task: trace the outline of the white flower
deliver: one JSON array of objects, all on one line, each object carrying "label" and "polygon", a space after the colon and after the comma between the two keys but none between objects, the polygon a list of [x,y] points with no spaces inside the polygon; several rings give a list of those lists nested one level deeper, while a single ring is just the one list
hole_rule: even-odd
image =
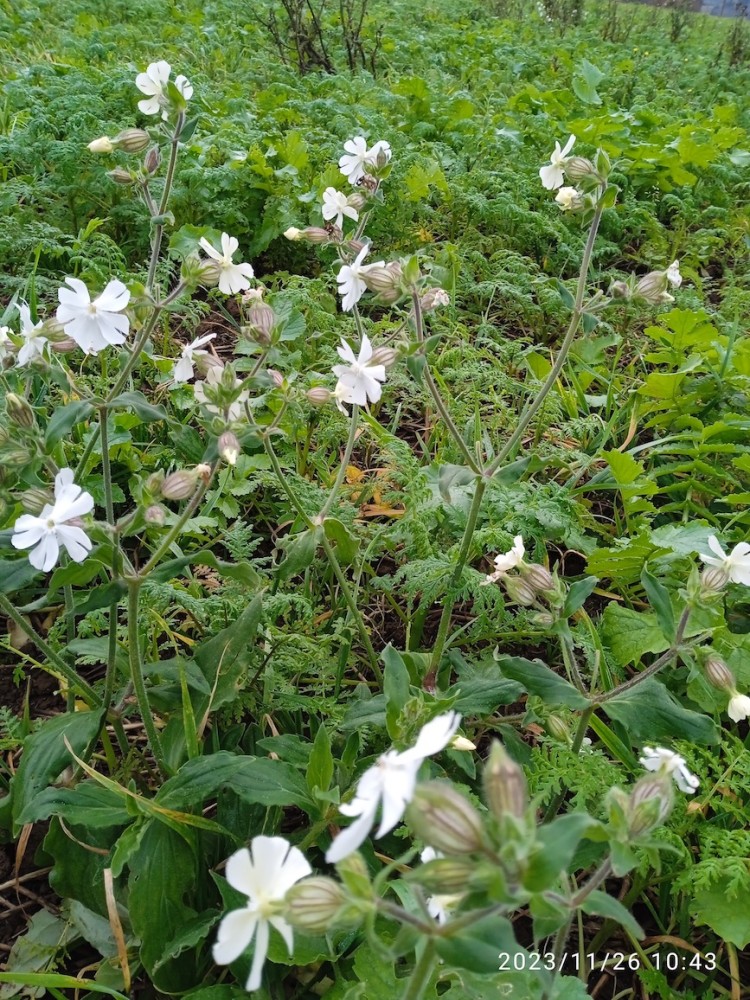
[{"label": "white flower", "polygon": [[183,383],[189,381],[194,375],[194,371],[193,360],[196,355],[204,355],[209,352],[199,349],[216,337],[216,333],[212,333],[196,339],[189,344],[182,347],[182,353],[181,357],[174,365],[172,376],[174,383]]},{"label": "white flower", "polygon": [[2,326],[0,329],[0,364],[4,360],[12,345],[9,335],[11,331],[10,328],[6,326]]},{"label": "white flower", "polygon": [[231,886],[248,897],[247,906],[227,913],[222,919],[213,949],[213,960],[220,965],[232,964],[256,938],[251,970],[246,985],[248,992],[260,988],[263,965],[267,956],[270,927],[274,926],[284,940],[291,955],[293,948],[293,929],[280,913],[280,905],[289,889],[297,882],[312,873],[311,867],[300,850],[281,837],[255,836],[251,842],[250,849],[242,848],[227,859],[225,876]]},{"label": "white flower", "polygon": [[105,153],[112,153],[114,149],[112,142],[108,136],[102,136],[90,142],[87,147],[92,153],[100,154]]},{"label": "white flower", "polygon": [[348,200],[346,195],[332,187],[328,187],[324,192],[323,197],[323,202],[322,213],[324,220],[329,221],[335,219],[335,225],[341,227],[343,223],[343,217],[346,216],[355,221],[358,221],[358,213],[356,209],[348,204]]},{"label": "white flower", "polygon": [[[386,380],[386,370],[383,364],[370,364],[373,352],[369,337],[364,333],[359,354],[356,358],[350,345],[342,338],[341,345],[337,350],[339,356],[348,364],[333,366],[333,373],[338,379],[337,390],[334,394],[338,398],[340,393],[343,402],[366,407],[368,402],[376,402],[380,399],[382,391],[381,383]],[[344,396],[341,386],[348,390]]]},{"label": "white flower", "polygon": [[367,163],[368,153],[366,140],[361,136],[349,140],[344,143],[344,148],[346,152],[339,160],[340,171],[353,185],[366,173],[364,168]]},{"label": "white flower", "polygon": [[576,140],[574,135],[571,135],[563,149],[561,149],[559,142],[555,141],[555,148],[550,157],[550,163],[540,168],[539,175],[545,189],[550,190],[554,190],[558,188],[563,184],[564,176],[564,168],[567,161],[567,157],[571,150]]},{"label": "white flower", "polygon": [[59,287],[58,294],[60,304],[57,310],[57,319],[63,326],[67,335],[73,340],[88,354],[95,354],[108,346],[123,344],[129,329],[128,317],[120,314],[126,307],[130,299],[130,293],[124,284],[118,280],[110,281],[102,293],[92,302],[87,288],[82,280],[69,276],[65,280],[71,288]]},{"label": "white flower", "polygon": [[665,273],[667,280],[671,286],[676,288],[681,286],[683,280],[679,268],[679,260],[674,260],[667,269]]},{"label": "white flower", "polygon": [[571,211],[580,205],[581,199],[580,193],[575,187],[566,186],[559,189],[555,198],[556,203],[560,206],[563,211]]},{"label": "white flower", "polygon": [[728,705],[727,713],[734,722],[738,722],[749,717],[750,717],[750,697],[741,694],[734,689]]},{"label": "white flower", "polygon": [[217,262],[220,268],[220,275],[218,285],[220,291],[227,295],[244,291],[249,288],[249,279],[254,277],[253,267],[248,263],[235,264],[232,259],[239,245],[238,240],[222,232],[221,241],[222,249],[220,253],[204,236],[200,240],[200,245],[210,258]]},{"label": "white flower", "polygon": [[73,562],[82,562],[92,547],[92,543],[80,526],[69,523],[93,510],[94,502],[92,496],[73,482],[74,471],[67,468],[59,471],[55,478],[55,501],[53,505],[45,504],[39,516],[24,514],[16,520],[11,541],[14,547],[20,549],[32,548],[28,561],[37,569],[48,572],[58,560],[60,545],[63,544]]},{"label": "white flower", "polygon": [[346,816],[359,817],[353,824],[338,835],[328,850],[326,860],[330,863],[335,863],[352,853],[364,842],[374,823],[378,807],[382,806],[381,821],[375,836],[382,837],[396,826],[413,796],[417,774],[422,763],[426,758],[444,749],[454,737],[461,717],[453,711],[434,719],[422,728],[415,746],[403,752],[388,751],[360,777],[354,799],[349,803],[341,804],[340,812]]},{"label": "white flower", "polygon": [[[447,922],[450,910],[456,906],[462,899],[461,894],[438,894],[428,897],[426,901],[428,913],[441,925]],[[443,858],[444,854],[429,846],[420,853],[420,860],[424,863]]]},{"label": "white flower", "polygon": [[[140,73],[136,78],[136,86],[148,98],[138,102],[138,107],[141,112],[148,115],[158,114],[161,109],[163,119],[167,120],[169,116],[168,106],[169,102],[166,90],[171,72],[171,65],[163,60],[149,64],[145,73]],[[193,87],[184,75],[178,75],[174,82],[177,89],[185,100],[189,101],[193,94]]]},{"label": "white flower", "polygon": [[23,367],[27,364],[39,358],[43,358],[49,339],[42,335],[42,322],[33,323],[31,319],[30,310],[27,304],[23,302],[17,306],[20,317],[20,333],[25,342],[19,350],[17,358],[17,367]]},{"label": "white flower", "polygon": [[725,553],[716,536],[712,535],[708,540],[708,546],[714,552],[715,556],[700,555],[700,559],[706,564],[723,569],[727,572],[730,581],[736,583],[750,586],[750,544],[743,542],[736,544],[729,556]]},{"label": "white flower", "polygon": [[359,300],[366,289],[366,285],[360,276],[370,268],[385,267],[385,262],[381,260],[373,264],[363,265],[364,259],[369,252],[369,246],[364,246],[351,265],[344,265],[340,268],[336,278],[339,288],[339,292],[342,296],[342,307],[344,311],[351,311]]},{"label": "white flower", "polygon": [[680,790],[691,795],[699,786],[699,779],[688,771],[685,760],[679,755],[665,748],[644,746],[644,755],[639,760],[643,767],[649,771],[665,773],[673,778]]},{"label": "white flower", "polygon": [[514,537],[513,547],[507,552],[496,556],[494,561],[495,567],[495,571],[484,578],[483,585],[494,583],[498,581],[511,570],[518,567],[523,561],[525,553],[525,548],[522,536],[519,535]]},{"label": "white flower", "polygon": [[[235,400],[226,408],[208,399],[205,390],[206,385],[211,389],[216,389],[222,383],[223,369],[214,367],[208,370],[204,381],[197,381],[194,386],[194,395],[196,400],[204,406],[208,412],[222,416],[226,414],[226,418],[229,422],[240,420],[244,412],[244,404],[249,397],[249,390],[243,390]],[[241,386],[241,380],[235,377],[235,387]]]}]

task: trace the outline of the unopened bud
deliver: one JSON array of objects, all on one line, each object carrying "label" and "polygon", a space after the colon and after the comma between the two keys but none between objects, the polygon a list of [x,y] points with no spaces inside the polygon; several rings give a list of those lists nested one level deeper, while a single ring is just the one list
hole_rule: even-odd
[{"label": "unopened bud", "polygon": [[25,399],[13,393],[7,393],[5,398],[6,410],[9,419],[19,427],[28,430],[33,428],[36,424],[36,420],[33,409]]},{"label": "unopened bud", "polygon": [[550,572],[543,566],[539,564],[522,564],[520,571],[525,582],[536,591],[543,592],[552,590],[554,587],[554,580]]},{"label": "unopened bud", "polygon": [[300,240],[301,236],[301,230],[295,227],[290,227],[283,233],[284,237],[291,241],[296,241]]},{"label": "unopened bud", "polygon": [[558,715],[554,714],[550,714],[545,721],[545,728],[550,735],[555,739],[566,744],[570,744],[571,740],[571,734],[569,729],[564,720]]},{"label": "unopened bud", "polygon": [[273,369],[267,369],[266,372],[267,375],[271,380],[276,388],[282,388],[284,384],[285,380],[281,372],[277,370]]},{"label": "unopened bud", "polygon": [[336,869],[349,893],[357,899],[368,900],[372,898],[372,889],[369,872],[363,857],[357,850],[336,863]]},{"label": "unopened bud", "polygon": [[706,678],[712,686],[720,690],[729,692],[734,690],[736,686],[736,680],[732,672],[722,658],[714,653],[710,653],[704,663],[704,670]]},{"label": "unopened bud", "polygon": [[72,338],[64,337],[58,340],[51,341],[51,349],[56,353],[64,354],[65,353],[70,353],[78,348],[78,345]]},{"label": "unopened bud", "polygon": [[285,918],[294,926],[312,934],[325,932],[330,928],[336,915],[346,903],[347,899],[340,885],[331,878],[323,876],[311,876],[297,883],[285,895]]},{"label": "unopened bud", "polygon": [[545,611],[534,613],[530,620],[541,628],[548,628],[555,624],[555,616],[549,612]]},{"label": "unopened bud", "polygon": [[646,833],[663,822],[670,813],[673,803],[673,792],[671,779],[665,777],[661,778],[646,776],[637,782],[630,796],[628,810],[629,832],[634,836],[639,836]]},{"label": "unopened bud", "polygon": [[674,298],[666,291],[668,283],[665,271],[652,271],[639,279],[635,286],[634,295],[643,299],[648,303],[657,305],[674,301]]},{"label": "unopened bud", "polygon": [[222,459],[229,465],[235,466],[241,450],[239,441],[236,435],[230,431],[226,431],[218,438],[218,452]]},{"label": "unopened bud", "polygon": [[331,224],[328,228],[314,227],[307,227],[301,231],[297,238],[309,243],[317,245],[324,245],[333,242],[340,242],[343,237],[342,230],[338,227]]},{"label": "unopened bud", "polygon": [[525,777],[519,765],[511,759],[504,748],[498,741],[494,741],[483,772],[484,799],[491,812],[499,819],[509,816],[519,819],[524,816],[528,806],[528,791]]},{"label": "unopened bud", "polygon": [[401,288],[402,269],[400,263],[392,262],[381,267],[372,266],[360,272],[361,279],[369,290],[378,295],[390,305],[403,295]]},{"label": "unopened bud", "polygon": [[529,606],[533,605],[536,599],[536,594],[534,589],[520,577],[512,576],[505,576],[502,581],[507,593],[511,600],[520,605],[525,606]]},{"label": "unopened bud", "polygon": [[207,287],[213,287],[217,285],[221,276],[221,268],[218,262],[211,259],[202,259],[198,267],[196,276],[199,283]]},{"label": "unopened bud", "polygon": [[437,308],[450,305],[450,297],[446,291],[441,288],[429,288],[421,297],[420,302],[421,308],[423,313],[430,312]]},{"label": "unopened bud", "polygon": [[113,152],[114,148],[113,144],[109,137],[106,136],[102,136],[90,142],[87,147],[92,153],[99,154],[107,154]]},{"label": "unopened bud", "polygon": [[366,197],[362,194],[358,192],[350,194],[347,198],[347,205],[359,212],[364,208],[367,203]]},{"label": "unopened bud", "polygon": [[146,131],[136,128],[129,128],[120,132],[112,141],[112,145],[116,148],[122,149],[125,153],[137,153],[146,149],[150,141],[150,136]]},{"label": "unopened bud", "polygon": [[161,493],[164,498],[170,500],[183,500],[192,496],[195,491],[196,485],[196,477],[193,472],[185,470],[179,470],[167,476],[161,484]]},{"label": "unopened bud", "polygon": [[224,366],[223,362],[211,353],[199,352],[193,355],[193,363],[196,369],[201,376],[205,377],[210,370],[222,370]]},{"label": "unopened bud", "polygon": [[346,245],[348,250],[357,256],[368,244],[363,241],[355,239],[350,239]]},{"label": "unopened bud", "polygon": [[246,313],[246,324],[243,328],[243,332],[245,332],[262,345],[268,345],[271,341],[271,336],[276,320],[275,312],[271,307],[260,300],[255,300]]},{"label": "unopened bud", "polygon": [[33,487],[24,491],[20,496],[20,500],[25,510],[32,515],[39,515],[44,507],[54,503],[54,499],[51,492],[41,487]]},{"label": "unopened bud", "polygon": [[707,567],[702,572],[700,578],[701,591],[706,595],[717,594],[723,591],[729,581],[729,572],[723,567]]},{"label": "unopened bud", "polygon": [[333,396],[330,391],[324,387],[318,386],[310,389],[307,393],[307,398],[310,403],[315,406],[321,406],[327,404]]},{"label": "unopened bud", "polygon": [[158,170],[161,164],[161,152],[158,146],[153,146],[147,153],[144,159],[144,168],[147,173],[151,175],[155,174]]},{"label": "unopened bud", "polygon": [[165,522],[165,512],[164,508],[157,504],[151,504],[146,510],[144,516],[147,524],[157,526],[163,526]]},{"label": "unopened bud", "polygon": [[471,752],[476,750],[476,745],[470,740],[462,736],[457,736],[451,741],[450,745],[452,749],[463,752]]},{"label": "unopened bud", "polygon": [[628,300],[630,299],[632,294],[630,286],[626,282],[617,280],[612,283],[609,289],[609,295],[613,298],[618,298]]},{"label": "unopened bud", "polygon": [[390,368],[394,363],[399,353],[393,348],[385,346],[375,348],[369,361],[367,366],[382,365],[386,368]]},{"label": "unopened bud", "polygon": [[427,844],[447,855],[473,854],[481,850],[485,841],[482,819],[476,808],[449,784],[437,781],[418,785],[407,811],[407,820],[414,833]]},{"label": "unopened bud", "polygon": [[574,156],[566,159],[565,164],[565,177],[575,184],[588,179],[599,179],[596,169],[591,161],[586,158],[578,156]]},{"label": "unopened bud", "polygon": [[428,891],[432,893],[450,894],[465,891],[476,868],[475,862],[466,859],[456,858],[438,858],[416,868],[410,873],[410,881],[416,881]]},{"label": "unopened bud", "polygon": [[108,175],[113,182],[122,186],[130,186],[134,184],[135,180],[130,171],[118,167],[108,172]]}]

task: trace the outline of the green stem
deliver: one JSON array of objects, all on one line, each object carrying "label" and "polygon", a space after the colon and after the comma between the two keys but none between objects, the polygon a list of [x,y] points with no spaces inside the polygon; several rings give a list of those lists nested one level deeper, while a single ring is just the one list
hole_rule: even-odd
[{"label": "green stem", "polygon": [[14,607],[5,595],[0,592],[0,609],[27,635],[54,666],[56,671],[68,681],[69,685],[80,693],[89,706],[99,706],[101,702],[94,688],[77,674],[49,645],[34,628]]},{"label": "green stem", "polygon": [[351,457],[356,438],[359,411],[359,407],[355,404],[352,409],[349,432],[344,454],[338,470],[336,478],[329,495],[318,517],[321,522],[327,517],[342,485]]},{"label": "green stem", "polygon": [[[104,703],[107,710],[111,706],[116,678],[116,666],[118,615],[119,602],[116,598],[110,603],[108,626],[108,648],[104,692]],[[108,414],[106,409],[100,408],[99,415],[101,440],[103,481],[104,487],[106,520],[113,528],[115,523],[111,468],[109,450],[108,427],[107,428]],[[120,545],[119,534],[113,538],[112,580],[117,578],[121,562],[119,557]]]},{"label": "green stem", "polygon": [[[171,527],[147,562],[138,573],[138,578],[144,580],[155,567],[174,541],[179,535],[187,522],[193,514],[203,498],[208,487],[208,482],[203,481],[188,502],[175,524]],[[211,477],[215,470],[216,464],[211,467]]]},{"label": "green stem", "polygon": [[[162,216],[166,211],[173,183],[178,153],[180,135],[184,126],[185,116],[181,111],[178,115],[171,143],[170,156],[165,177],[165,183],[157,215]],[[149,292],[153,292],[155,277],[159,259],[164,229],[164,225],[160,224],[155,227],[152,243],[152,250],[146,287]]]},{"label": "green stem", "polygon": [[594,872],[589,879],[570,900],[570,904],[571,908],[576,908],[580,906],[591,892],[598,888],[606,879],[610,874],[612,869],[610,859],[608,856]]},{"label": "green stem", "polygon": [[370,665],[378,683],[382,686],[383,676],[378,662],[378,658],[373,646],[362,616],[345,575],[341,567],[337,557],[324,532],[321,532],[322,545],[343,593],[346,603],[353,618],[361,639],[367,652]]},{"label": "green stem", "polygon": [[141,658],[139,630],[139,603],[142,580],[137,578],[128,580],[128,639],[131,679],[138,703],[139,709],[151,750],[163,777],[168,777],[170,772],[167,766],[160,738],[152,715],[143,673],[143,666]]},{"label": "green stem", "polygon": [[265,450],[271,462],[275,474],[282,488],[286,494],[290,502],[308,528],[314,527],[311,519],[305,511],[295,492],[288,482],[277,456],[270,439],[267,435],[262,435]]},{"label": "green stem", "polygon": [[477,479],[474,495],[464,531],[456,564],[449,580],[429,669],[423,681],[424,690],[433,690],[436,684],[438,671],[447,639],[454,606],[453,592],[460,580],[469,554],[472,539],[483,499],[489,480],[483,476]]},{"label": "green stem", "polygon": [[433,941],[429,938],[424,941],[421,954],[418,958],[403,995],[403,1000],[420,1000],[424,995],[435,968],[435,951]]},{"label": "green stem", "polygon": [[[582,745],[591,717],[594,711],[594,706],[592,705],[584,709],[581,714],[578,725],[571,747],[573,754],[578,754]],[[544,814],[542,822],[544,823],[548,822],[556,816],[564,800],[568,790],[564,785],[551,802]]]},{"label": "green stem", "polygon": [[[449,432],[453,438],[467,464],[475,473],[480,474],[481,470],[459,430],[452,418],[429,369],[429,365],[425,363],[423,371],[423,377],[437,409]],[[418,341],[424,346],[424,325],[419,292],[415,289],[412,294],[414,323]]]},{"label": "green stem", "polygon": [[523,411],[513,434],[501,451],[486,470],[485,474],[493,475],[514,450],[528,427],[556,382],[562,370],[575,337],[583,312],[583,301],[591,258],[603,210],[600,203],[596,209],[589,232],[580,270],[575,300],[569,325],[552,369],[535,398]]}]

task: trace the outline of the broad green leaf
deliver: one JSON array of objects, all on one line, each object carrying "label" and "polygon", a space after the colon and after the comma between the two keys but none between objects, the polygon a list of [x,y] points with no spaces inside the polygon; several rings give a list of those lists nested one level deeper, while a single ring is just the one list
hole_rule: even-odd
[{"label": "broad green leaf", "polygon": [[49,787],[41,791],[28,803],[18,817],[19,824],[34,822],[48,818],[53,815],[60,816],[69,824],[92,828],[124,826],[133,820],[126,807],[122,797],[91,780],[84,780],[73,788],[59,787]]},{"label": "broad green leaf", "polygon": [[603,73],[594,65],[586,59],[583,59],[576,74],[572,77],[572,88],[576,95],[587,104],[599,105],[603,102],[596,88],[604,77]]},{"label": "broad green leaf", "polygon": [[656,743],[662,740],[681,739],[703,744],[716,744],[719,740],[719,734],[713,721],[707,715],[683,708],[663,684],[652,677],[602,704],[603,711],[611,718],[624,726],[633,743],[645,742]]},{"label": "broad green leaf", "polygon": [[718,881],[709,888],[694,889],[689,905],[690,912],[698,924],[707,925],[721,938],[741,950],[747,948],[750,943],[750,909],[747,905],[747,897],[745,892],[731,889],[729,877]]},{"label": "broad green leaf", "polygon": [[382,652],[381,657],[385,667],[383,684],[386,708],[386,724],[389,735],[393,740],[398,739],[401,734],[398,722],[404,707],[410,695],[410,684],[408,672],[401,654],[389,644]]},{"label": "broad green leaf", "polygon": [[70,432],[75,425],[86,420],[93,410],[92,404],[87,400],[76,400],[55,409],[45,429],[45,444],[48,449],[52,449],[58,442]]},{"label": "broad green leaf", "polygon": [[341,521],[332,517],[327,517],[324,522],[323,527],[325,534],[329,541],[333,542],[339,561],[344,565],[349,565],[354,561],[359,543],[357,539]]},{"label": "broad green leaf", "polygon": [[593,576],[589,576],[579,580],[575,581],[570,585],[568,593],[562,613],[563,617],[570,617],[578,611],[593,591],[599,579]]},{"label": "broad green leaf", "polygon": [[502,953],[510,956],[510,968],[513,968],[513,956],[520,954],[526,957],[530,965],[530,956],[516,941],[511,921],[502,916],[498,915],[483,918],[458,933],[448,937],[436,939],[436,949],[439,956],[449,965],[479,973],[497,973],[499,966],[498,956]]},{"label": "broad green leaf", "polygon": [[633,937],[640,941],[645,935],[643,929],[633,916],[630,910],[615,898],[600,890],[593,890],[586,898],[582,904],[581,909],[586,913],[615,920]]},{"label": "broad green leaf", "polygon": [[665,586],[645,568],[641,574],[641,582],[656,616],[657,621],[663,634],[670,644],[674,641],[676,632],[675,619],[669,593]]},{"label": "broad green leaf", "polygon": [[166,582],[179,576],[187,566],[198,565],[206,566],[215,570],[222,576],[244,584],[249,588],[256,590],[260,587],[260,578],[258,574],[247,561],[241,560],[235,564],[218,559],[210,549],[202,549],[184,556],[178,557],[159,564],[149,575],[149,579],[155,582]]},{"label": "broad green leaf", "polygon": [[538,892],[551,888],[566,870],[580,842],[587,832],[598,825],[587,813],[575,812],[561,816],[539,828],[536,846],[530,857],[523,884],[529,891]]},{"label": "broad green leaf", "polygon": [[[78,938],[78,933],[71,923],[45,909],[41,909],[30,918],[26,931],[15,941],[7,959],[6,968],[8,972],[25,976],[54,966],[62,957],[62,950]],[[23,991],[20,984],[12,985],[7,979],[0,987],[0,1000],[5,1000]],[[0,974],[0,983],[3,978]]]},{"label": "broad green leaf", "polygon": [[153,969],[158,970],[168,962],[205,941],[214,926],[222,916],[221,910],[215,909],[197,915],[180,928],[174,938],[165,947],[160,958],[156,963]]},{"label": "broad green leaf", "polygon": [[199,727],[203,727],[206,713],[215,711],[236,697],[241,677],[252,651],[256,631],[262,616],[262,594],[257,594],[248,604],[232,624],[198,647],[193,656],[211,689],[210,695],[198,699],[194,707],[195,714]]},{"label": "broad green leaf", "polygon": [[108,405],[110,409],[129,408],[145,423],[149,423],[168,419],[168,414],[163,406],[150,404],[142,392],[138,391],[130,391],[121,394],[111,401]]},{"label": "broad green leaf", "polygon": [[28,808],[32,807],[37,797],[72,762],[72,756],[65,744],[66,739],[77,754],[82,755],[98,735],[103,721],[103,714],[100,710],[62,714],[44,722],[41,727],[25,740],[21,761],[15,774],[11,781],[12,811],[16,836],[25,821],[24,817]]},{"label": "broad green leaf", "polygon": [[669,648],[670,642],[665,636],[653,613],[640,613],[620,605],[612,601],[606,608],[602,617],[601,637],[604,643],[609,649],[618,665],[623,666],[640,661],[644,653],[661,653]]},{"label": "broad green leaf", "polygon": [[285,580],[300,573],[313,563],[323,530],[322,526],[317,526],[298,533],[285,544],[285,557],[282,563],[277,567],[277,572],[280,579]]},{"label": "broad green leaf", "polygon": [[564,705],[570,708],[578,709],[588,707],[589,700],[571,684],[538,659],[531,660],[521,657],[502,655],[496,657],[499,670],[503,675],[517,682],[529,693],[541,697],[548,705]]},{"label": "broad green leaf", "polygon": [[84,989],[94,993],[100,993],[111,997],[115,1000],[129,1000],[123,994],[94,980],[53,973],[22,973],[0,972],[0,983],[6,983],[43,989],[72,989],[78,992]]},{"label": "broad green leaf", "polygon": [[41,574],[29,562],[27,557],[9,560],[0,558],[0,593],[9,594],[20,590]]}]

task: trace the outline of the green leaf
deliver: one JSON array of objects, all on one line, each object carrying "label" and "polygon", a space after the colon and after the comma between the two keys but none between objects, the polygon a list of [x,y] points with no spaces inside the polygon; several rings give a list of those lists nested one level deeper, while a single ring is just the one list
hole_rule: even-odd
[{"label": "green leaf", "polygon": [[623,607],[615,602],[611,602],[606,608],[602,617],[601,637],[603,642],[609,649],[618,665],[623,666],[640,661],[644,653],[662,653],[670,647],[670,641],[665,636],[654,614],[637,612],[631,609]]},{"label": "green leaf", "polygon": [[285,543],[285,557],[282,563],[277,567],[277,573],[280,579],[285,580],[300,573],[313,563],[317,548],[320,542],[321,534],[323,530],[321,526],[316,526],[298,533]]},{"label": "green leaf", "polygon": [[129,1000],[123,994],[94,980],[52,973],[40,973],[42,974],[0,972],[0,983],[18,984],[20,986],[38,987],[44,989],[72,989],[78,992],[84,989],[94,993],[100,993],[111,997],[115,1000]]},{"label": "green leaf", "polygon": [[214,711],[236,697],[242,673],[250,657],[256,631],[262,616],[262,595],[258,594],[246,607],[233,623],[206,642],[201,644],[194,653],[193,657],[208,683],[211,694],[198,701],[194,707],[195,715],[199,726],[203,726],[204,716],[210,710]]},{"label": "green leaf", "polygon": [[25,807],[17,818],[20,825],[46,819],[53,815],[61,816],[67,823],[94,828],[123,826],[131,822],[132,817],[125,807],[122,797],[91,780],[81,782],[73,788],[48,787],[37,794]]},{"label": "green leaf", "polygon": [[190,920],[182,927],[178,931],[175,937],[165,946],[161,956],[153,967],[157,971],[168,962],[205,941],[214,925],[220,920],[222,913],[215,909],[200,914]]},{"label": "green leaf", "polygon": [[332,517],[326,517],[323,526],[326,537],[334,544],[339,561],[344,565],[349,565],[354,561],[359,544],[358,540],[340,520]]},{"label": "green leaf", "polygon": [[25,740],[20,764],[11,781],[12,811],[16,836],[24,822],[22,818],[33,804],[36,798],[73,760],[64,742],[65,738],[79,757],[98,736],[103,720],[103,711],[70,712],[57,716],[44,722],[41,727]]},{"label": "green leaf", "polygon": [[747,905],[746,893],[739,893],[731,887],[730,878],[721,879],[710,887],[693,890],[689,906],[690,912],[698,924],[708,925],[719,937],[741,950],[750,945],[750,909]]},{"label": "green leaf", "polygon": [[633,742],[645,741],[655,743],[663,739],[682,739],[701,744],[716,744],[719,740],[719,734],[715,725],[709,716],[682,707],[663,684],[652,677],[603,703],[602,708],[607,715],[624,726]]},{"label": "green leaf", "polygon": [[391,739],[398,739],[401,734],[398,722],[404,707],[410,695],[410,684],[408,671],[403,658],[389,643],[380,655],[385,667],[383,687],[385,696],[386,712],[386,726]]},{"label": "green leaf", "polygon": [[644,567],[641,576],[641,581],[653,609],[662,632],[670,644],[674,641],[676,630],[674,615],[669,593],[666,587]]},{"label": "green leaf", "polygon": [[564,705],[575,710],[589,706],[589,700],[571,684],[538,659],[530,660],[525,658],[503,655],[496,658],[500,672],[523,686],[524,690],[540,697],[549,705]]},{"label": "green leaf", "polygon": [[306,772],[307,785],[311,792],[316,788],[326,792],[330,787],[334,769],[334,764],[329,736],[325,725],[321,722],[315,737]]},{"label": "green leaf", "polygon": [[206,566],[217,571],[221,576],[237,581],[252,589],[258,589],[260,582],[260,576],[247,561],[240,561],[236,563],[231,563],[218,559],[210,549],[202,549],[184,556],[169,560],[158,565],[149,575],[149,579],[155,582],[166,582],[179,576],[187,566],[198,565]]},{"label": "green leaf", "polygon": [[439,956],[450,965],[479,973],[498,973],[498,953],[508,954],[510,958],[510,967],[513,968],[513,956],[518,954],[527,957],[530,964],[530,955],[516,942],[512,924],[504,917],[499,915],[484,918],[449,937],[436,938],[436,949]]},{"label": "green leaf", "polygon": [[0,593],[8,594],[20,590],[41,574],[29,563],[28,558],[20,558],[12,560],[0,559]]},{"label": "green leaf", "polygon": [[139,391],[131,391],[120,394],[107,405],[111,409],[126,408],[130,409],[145,423],[150,423],[156,421],[168,420],[169,418],[166,410],[161,406],[149,403],[144,394]]},{"label": "green leaf", "polygon": [[587,104],[599,105],[603,102],[596,89],[597,85],[604,79],[604,74],[594,65],[586,59],[583,59],[576,74],[572,77],[572,89],[579,98]]},{"label": "green leaf", "polygon": [[645,933],[630,911],[617,899],[600,890],[593,890],[586,898],[581,906],[582,911],[588,914],[615,920],[620,925],[633,937],[640,940],[644,937]]},{"label": "green leaf", "polygon": [[92,404],[87,400],[76,400],[55,409],[45,429],[45,445],[47,449],[52,449],[63,437],[67,436],[75,425],[86,420],[93,410]]},{"label": "green leaf", "polygon": [[524,886],[531,892],[543,891],[552,887],[567,869],[580,842],[586,833],[599,825],[587,813],[575,812],[561,816],[539,828],[535,847],[530,857],[524,879]]},{"label": "green leaf", "polygon": [[[10,972],[21,975],[25,984],[27,975],[36,973],[51,966],[62,958],[61,951],[78,937],[77,932],[69,922],[42,908],[30,918],[26,931],[14,943],[7,960],[7,967]],[[6,1000],[22,991],[20,985],[10,985],[10,981],[6,980],[0,987],[0,1000]],[[0,982],[5,978],[0,974]]]},{"label": "green leaf", "polygon": [[596,586],[598,578],[594,576],[590,576],[574,582],[570,585],[569,590],[562,613],[563,617],[569,617],[579,610]]}]

